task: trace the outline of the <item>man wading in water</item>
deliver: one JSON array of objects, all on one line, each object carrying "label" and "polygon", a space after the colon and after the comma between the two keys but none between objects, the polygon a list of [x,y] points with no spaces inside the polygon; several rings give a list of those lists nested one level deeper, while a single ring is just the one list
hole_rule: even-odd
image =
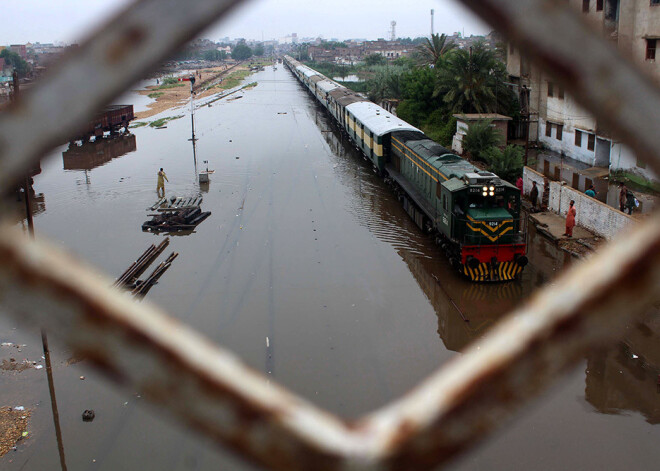
[{"label": "man wading in water", "polygon": [[164,181],[167,180],[169,183],[169,181],[165,173],[161,167],[158,173],[157,188],[157,193],[160,198],[161,196],[161,189],[162,191],[162,197],[166,196],[165,195]]}]

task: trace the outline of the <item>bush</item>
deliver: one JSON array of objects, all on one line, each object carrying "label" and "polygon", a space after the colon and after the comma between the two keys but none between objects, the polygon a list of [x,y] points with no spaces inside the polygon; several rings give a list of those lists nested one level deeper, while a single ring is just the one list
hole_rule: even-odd
[{"label": "bush", "polygon": [[404,100],[399,103],[396,111],[399,118],[417,127],[420,127],[427,117],[425,106],[417,101],[411,100]]},{"label": "bush", "polygon": [[484,156],[489,165],[489,170],[505,180],[515,184],[516,179],[522,174],[524,149],[520,146],[508,145],[503,151],[496,147],[491,147],[484,152]]},{"label": "bush", "polygon": [[463,139],[463,147],[464,151],[469,153],[474,159],[485,160],[484,153],[492,147],[498,147],[502,141],[503,137],[499,131],[495,127],[491,126],[491,120],[480,120],[469,125],[467,132]]}]

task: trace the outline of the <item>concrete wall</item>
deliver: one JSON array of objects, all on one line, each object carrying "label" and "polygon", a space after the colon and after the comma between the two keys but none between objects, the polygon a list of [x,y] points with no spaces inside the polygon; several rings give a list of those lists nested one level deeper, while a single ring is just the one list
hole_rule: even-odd
[{"label": "concrete wall", "polygon": [[[609,239],[613,238],[617,233],[635,221],[632,217],[585,194],[566,185],[562,182],[549,181],[549,205],[548,210],[565,216],[568,210],[570,201],[574,200],[577,213],[576,220],[577,224],[588,229],[597,235]],[[536,181],[539,189],[539,201],[544,193],[544,175],[528,167],[523,168],[523,192],[527,197],[532,187],[532,181]]]},{"label": "concrete wall", "polygon": [[607,239],[611,239],[619,232],[635,222],[633,218],[579,191],[573,189],[560,182],[550,182],[549,209],[565,217],[568,210],[570,201],[574,200],[577,213],[576,220],[577,224],[588,229],[598,235]]},{"label": "concrete wall", "polygon": [[530,192],[532,188],[532,182],[536,181],[539,193],[538,200],[539,205],[542,203],[542,199],[545,188],[544,183],[545,176],[529,167],[525,166],[523,170],[523,195],[529,196]]}]

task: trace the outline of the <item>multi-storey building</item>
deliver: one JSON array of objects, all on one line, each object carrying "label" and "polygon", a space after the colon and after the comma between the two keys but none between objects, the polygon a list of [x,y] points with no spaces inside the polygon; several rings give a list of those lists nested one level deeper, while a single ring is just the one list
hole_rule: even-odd
[{"label": "multi-storey building", "polygon": [[[585,110],[551,78],[537,68],[513,46],[509,45],[507,56],[507,71],[520,93],[520,100],[523,114],[530,113],[530,140],[537,141],[551,149],[593,166],[608,167],[611,172],[624,172],[637,175],[649,180],[659,181],[658,176],[637,159],[632,150],[617,140],[617,138],[601,126],[596,119]],[[629,58],[660,86],[660,66],[656,59],[656,48],[660,40],[660,0],[569,0],[568,3],[583,15],[584,20],[593,28],[605,36],[625,57]]]}]

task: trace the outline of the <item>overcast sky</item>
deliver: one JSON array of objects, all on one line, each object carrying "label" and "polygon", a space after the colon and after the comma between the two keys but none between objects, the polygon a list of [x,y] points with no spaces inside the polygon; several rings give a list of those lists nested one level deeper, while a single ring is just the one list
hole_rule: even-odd
[{"label": "overcast sky", "polygon": [[[200,35],[216,41],[226,36],[253,39],[278,39],[295,32],[300,37],[316,37],[345,39],[352,38],[376,39],[389,37],[390,21],[396,21],[396,37],[413,37],[429,35],[431,26],[430,9],[435,9],[435,32],[450,34],[457,31],[473,34],[486,34],[491,29],[453,0],[335,0],[331,1],[295,0],[247,0],[225,19]],[[0,29],[0,45],[17,44],[32,42],[74,42],[86,36],[88,32],[114,12],[129,4],[129,0],[15,0],[2,3],[2,25]]]}]

